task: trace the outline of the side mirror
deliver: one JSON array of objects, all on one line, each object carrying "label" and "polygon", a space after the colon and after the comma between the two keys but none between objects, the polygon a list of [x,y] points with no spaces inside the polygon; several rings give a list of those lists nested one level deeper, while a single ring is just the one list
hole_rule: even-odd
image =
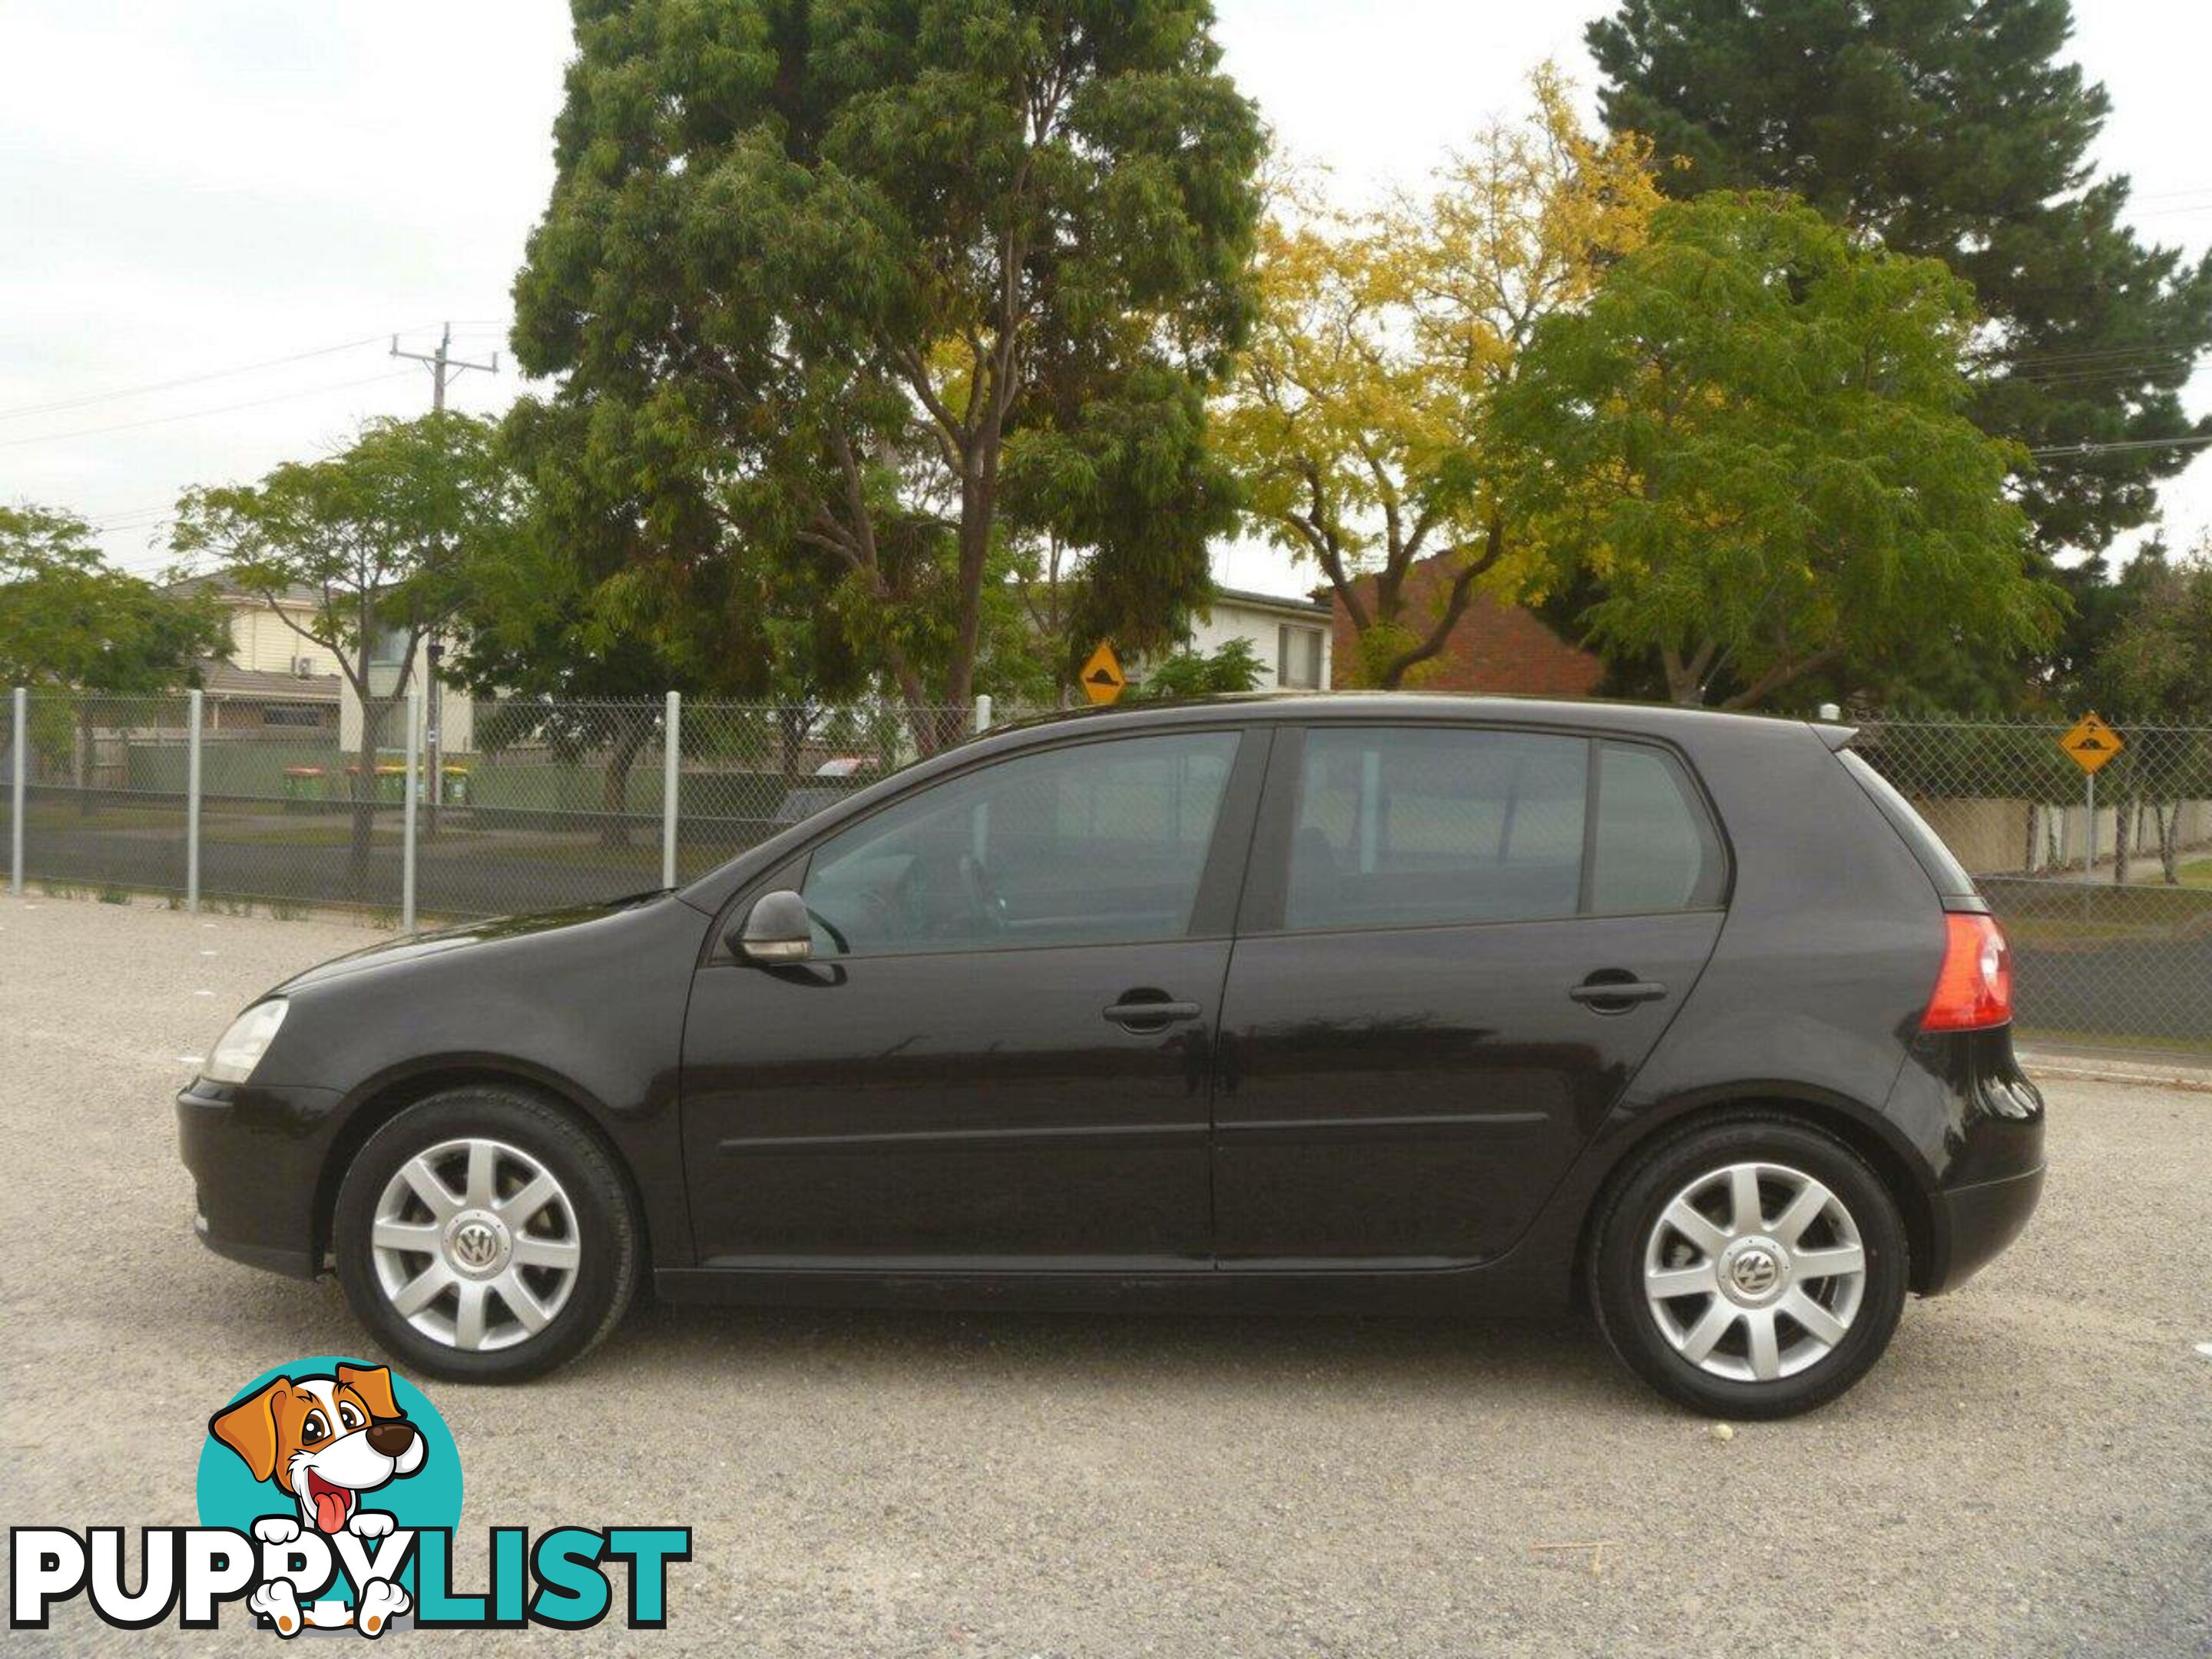
[{"label": "side mirror", "polygon": [[761,896],[750,909],[737,943],[738,952],[754,963],[772,965],[805,962],[811,957],[811,924],[803,901],[798,893],[786,890],[772,891]]}]

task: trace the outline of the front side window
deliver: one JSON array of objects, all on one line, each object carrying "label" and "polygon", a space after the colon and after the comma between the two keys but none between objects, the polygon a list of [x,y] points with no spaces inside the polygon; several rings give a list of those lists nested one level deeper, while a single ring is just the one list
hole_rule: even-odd
[{"label": "front side window", "polygon": [[1285,924],[1291,928],[1392,927],[1571,916],[1578,912],[1589,747],[1583,738],[1505,732],[1380,727],[1310,730],[1291,853]]},{"label": "front side window", "polygon": [[827,841],[811,858],[802,895],[815,921],[815,952],[824,957],[1139,942],[1177,938],[1187,933],[1238,740],[1236,732],[1194,732],[1079,744],[1001,762],[934,787],[875,814]]}]

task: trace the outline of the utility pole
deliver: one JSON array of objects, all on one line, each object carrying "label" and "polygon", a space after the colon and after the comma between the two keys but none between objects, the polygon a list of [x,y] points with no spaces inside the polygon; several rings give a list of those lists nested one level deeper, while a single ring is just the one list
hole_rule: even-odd
[{"label": "utility pole", "polygon": [[[426,700],[427,827],[429,836],[436,836],[442,799],[441,738],[442,691],[438,668],[443,653],[443,643],[434,639],[428,647],[428,680]],[[441,414],[445,411],[448,380],[471,370],[497,374],[499,364],[498,354],[494,353],[488,363],[454,359],[451,354],[452,325],[445,324],[435,352],[424,354],[400,350],[398,335],[393,336],[390,355],[428,364],[433,371],[434,412]]]},{"label": "utility pole", "polygon": [[495,352],[488,363],[454,359],[451,355],[452,325],[446,324],[435,352],[425,354],[400,350],[398,335],[392,337],[391,356],[422,362],[432,367],[434,380],[434,411],[445,412],[447,388],[450,380],[466,371],[475,370],[496,374],[500,363]]}]

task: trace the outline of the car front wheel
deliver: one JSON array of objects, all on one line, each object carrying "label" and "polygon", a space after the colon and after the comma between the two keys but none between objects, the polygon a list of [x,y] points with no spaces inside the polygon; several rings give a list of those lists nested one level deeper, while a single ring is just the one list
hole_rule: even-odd
[{"label": "car front wheel", "polygon": [[1908,1279],[1908,1243],[1898,1208],[1877,1176],[1844,1145],[1807,1124],[1778,1117],[1746,1115],[1708,1123],[1662,1143],[1634,1168],[1603,1212],[1589,1258],[1591,1299],[1607,1340],[1629,1365],[1667,1395],[1701,1413],[1737,1419],[1775,1419],[1810,1410],[1837,1397],[1863,1376],[1885,1351],[1901,1311]]},{"label": "car front wheel", "polygon": [[338,1279],[356,1316],[386,1348],[430,1376],[471,1381],[514,1381],[542,1374],[586,1352],[621,1322],[640,1275],[639,1225],[626,1188],[605,1149],[568,1117],[524,1093],[475,1086],[433,1096],[404,1110],[369,1137],[345,1171],[333,1215]]}]

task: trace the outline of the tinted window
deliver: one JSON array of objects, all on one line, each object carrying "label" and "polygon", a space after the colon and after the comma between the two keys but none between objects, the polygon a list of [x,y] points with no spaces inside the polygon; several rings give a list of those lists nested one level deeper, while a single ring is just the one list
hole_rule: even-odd
[{"label": "tinted window", "polygon": [[1571,916],[1578,908],[1589,746],[1582,738],[1461,729],[1322,727],[1310,731],[1291,854],[1285,921],[1290,927],[1392,927]]},{"label": "tinted window", "polygon": [[1719,843],[1702,804],[1678,762],[1662,750],[1609,743],[1601,746],[1590,912],[1613,915],[1709,907],[1718,902],[1724,873]]},{"label": "tinted window", "polygon": [[1153,940],[1186,933],[1238,738],[1233,732],[1204,732],[1081,744],[1000,763],[935,787],[879,812],[825,842],[812,857],[802,894],[816,920],[816,950],[823,956]]}]

